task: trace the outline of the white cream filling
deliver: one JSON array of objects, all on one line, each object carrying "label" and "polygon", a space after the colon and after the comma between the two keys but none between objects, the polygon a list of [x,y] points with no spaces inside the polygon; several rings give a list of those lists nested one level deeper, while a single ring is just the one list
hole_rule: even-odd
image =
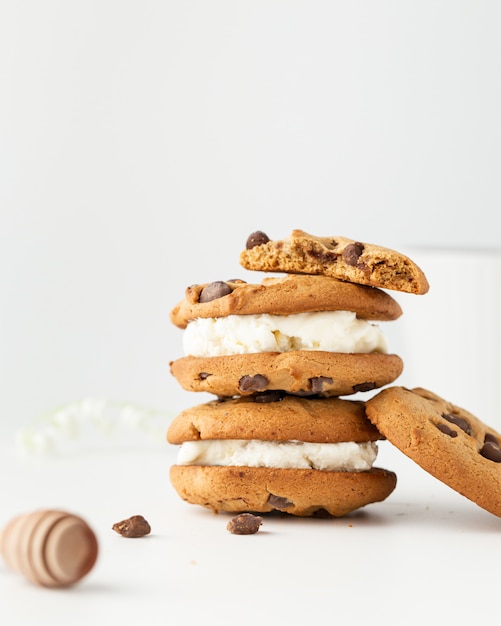
[{"label": "white cream filling", "polygon": [[183,334],[183,344],[184,354],[199,357],[207,357],[264,352],[284,352],[296,350],[312,350],[347,353],[357,353],[388,352],[387,339],[377,325],[356,317],[356,313],[348,311],[329,311],[325,312],[300,313],[286,316],[263,314],[259,315],[234,315],[216,318],[200,318],[190,321]]},{"label": "white cream filling", "polygon": [[327,443],[314,443],[295,441],[287,441],[283,442],[254,440],[205,440],[184,442],[181,446],[178,454],[177,465],[239,466],[281,468],[314,469],[332,471],[365,471],[370,469],[376,458],[378,450],[376,442],[357,443],[353,442]]}]

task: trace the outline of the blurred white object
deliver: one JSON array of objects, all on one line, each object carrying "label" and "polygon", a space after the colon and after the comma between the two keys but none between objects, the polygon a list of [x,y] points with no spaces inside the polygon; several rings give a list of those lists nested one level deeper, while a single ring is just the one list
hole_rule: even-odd
[{"label": "blurred white object", "polygon": [[167,426],[173,415],[170,411],[160,411],[128,403],[99,398],[85,398],[57,409],[32,421],[29,425],[17,433],[16,441],[18,449],[23,453],[37,454],[70,453],[76,448],[90,447],[94,450],[107,443],[119,449],[125,445],[147,443],[164,445]]},{"label": "blurred white object", "polygon": [[426,387],[452,402],[468,410],[495,428],[501,429],[501,416],[497,408],[499,383],[501,376],[501,250],[420,248],[405,251],[423,269],[430,283],[430,291],[424,295],[399,298],[404,313],[400,319],[399,353],[404,362],[404,373],[397,383],[413,387],[419,386]]}]

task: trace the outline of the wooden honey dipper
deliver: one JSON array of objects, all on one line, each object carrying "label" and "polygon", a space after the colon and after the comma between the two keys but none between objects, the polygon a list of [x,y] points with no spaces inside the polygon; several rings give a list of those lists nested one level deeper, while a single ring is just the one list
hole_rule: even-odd
[{"label": "wooden honey dipper", "polygon": [[98,553],[98,543],[94,533],[84,520],[74,514],[59,510],[48,509],[35,511],[15,517],[5,527],[0,537],[0,551],[6,565],[11,569],[23,575],[31,582],[46,587],[67,587],[76,583],[89,573],[96,561]]}]

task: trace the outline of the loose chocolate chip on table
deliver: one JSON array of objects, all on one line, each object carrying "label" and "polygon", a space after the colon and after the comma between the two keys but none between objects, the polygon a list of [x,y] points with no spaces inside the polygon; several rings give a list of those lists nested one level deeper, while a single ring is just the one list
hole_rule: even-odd
[{"label": "loose chocolate chip on table", "polygon": [[268,499],[268,503],[273,506],[277,510],[284,510],[288,508],[293,505],[293,502],[289,501],[287,498],[275,495],[270,493]]},{"label": "loose chocolate chip on table", "polygon": [[352,266],[356,266],[361,255],[364,249],[363,243],[358,242],[347,245],[343,252],[343,259],[348,265]]},{"label": "loose chocolate chip on table", "polygon": [[448,413],[446,414],[442,414],[442,417],[449,422],[457,426],[467,434],[471,435],[472,432],[470,423],[465,419],[457,415]]},{"label": "loose chocolate chip on table", "polygon": [[487,432],[484,439],[484,444],[480,451],[481,456],[487,459],[497,463],[501,463],[501,449],[497,438]]},{"label": "loose chocolate chip on table", "polygon": [[239,382],[239,390],[243,392],[252,391],[264,391],[268,384],[268,380],[265,376],[257,374],[258,375],[252,376],[246,375],[241,378]]},{"label": "loose chocolate chip on table", "polygon": [[254,231],[248,238],[246,242],[246,249],[250,249],[256,246],[264,244],[270,241],[269,237],[262,231]]},{"label": "loose chocolate chip on table", "polygon": [[227,525],[227,529],[230,533],[242,535],[255,534],[259,529],[262,524],[262,517],[249,513],[242,513],[232,518]]},{"label": "loose chocolate chip on table", "polygon": [[215,281],[206,285],[201,291],[199,297],[199,303],[206,303],[222,297],[227,295],[232,292],[232,288],[224,281]]},{"label": "loose chocolate chip on table", "polygon": [[151,532],[151,527],[144,517],[140,515],[134,515],[134,516],[116,523],[112,526],[112,530],[124,537],[131,538],[137,538],[145,536]]}]

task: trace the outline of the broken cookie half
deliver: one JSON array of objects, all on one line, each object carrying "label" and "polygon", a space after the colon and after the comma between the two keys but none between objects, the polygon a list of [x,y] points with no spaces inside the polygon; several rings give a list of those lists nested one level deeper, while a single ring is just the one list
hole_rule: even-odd
[{"label": "broken cookie half", "polygon": [[240,255],[240,263],[244,268],[255,271],[295,273],[328,276],[353,283],[416,294],[424,294],[428,292],[429,286],[426,276],[414,261],[402,253],[382,246],[358,241],[341,236],[317,237],[295,228],[288,237],[280,240],[272,240],[262,231],[256,231],[248,237],[245,248]]}]

